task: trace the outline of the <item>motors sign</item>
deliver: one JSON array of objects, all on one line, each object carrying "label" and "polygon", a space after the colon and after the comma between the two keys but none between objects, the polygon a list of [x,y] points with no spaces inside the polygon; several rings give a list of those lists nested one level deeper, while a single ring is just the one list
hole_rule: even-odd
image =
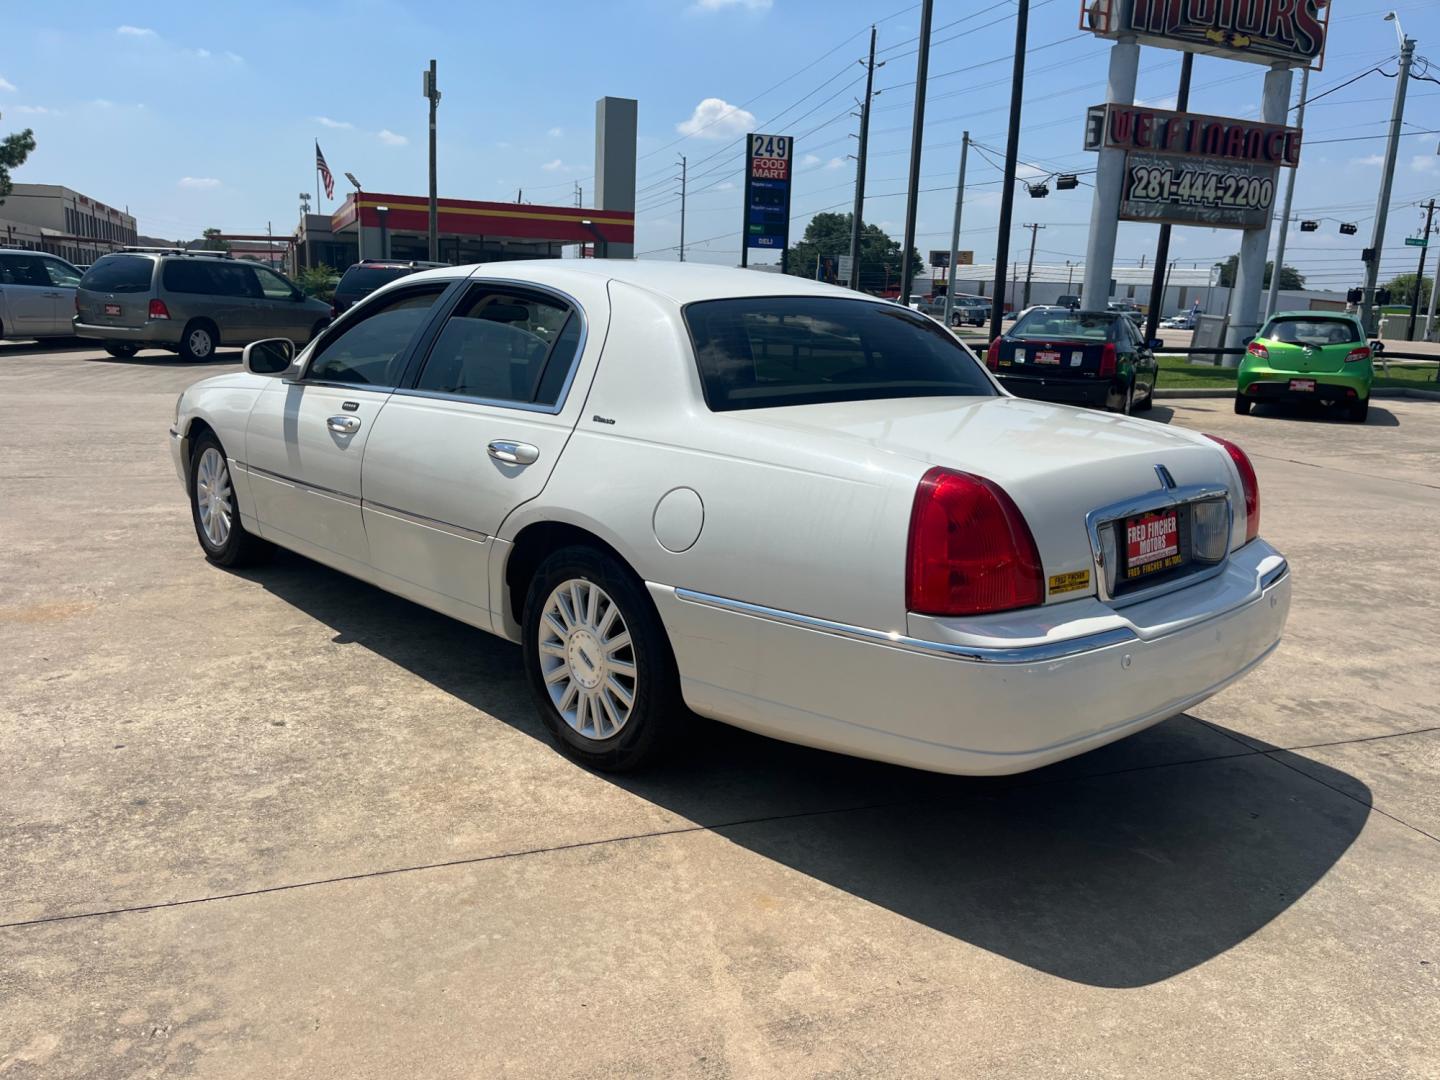
[{"label": "motors sign", "polygon": [[1139,150],[1233,162],[1247,162],[1261,165],[1295,167],[1299,160],[1302,134],[1300,129],[1238,119],[1154,109],[1141,106],[1110,103],[1091,107],[1086,115],[1084,149],[1095,151],[1108,147],[1130,151]]},{"label": "motors sign", "polygon": [[1328,0],[1081,0],[1081,28],[1110,39],[1133,35],[1141,44],[1196,52],[1267,65],[1277,61],[1318,69],[1322,68],[1330,8]]},{"label": "motors sign", "polygon": [[783,249],[788,245],[793,141],[789,136],[757,134],[747,135],[747,161],[743,223],[745,248]]}]

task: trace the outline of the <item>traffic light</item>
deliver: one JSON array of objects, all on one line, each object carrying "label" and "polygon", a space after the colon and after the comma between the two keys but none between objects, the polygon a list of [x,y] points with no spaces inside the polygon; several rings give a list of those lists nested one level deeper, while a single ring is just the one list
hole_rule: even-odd
[{"label": "traffic light", "polygon": [[1070,190],[1078,187],[1079,181],[1077,176],[1073,174],[1061,174],[1056,177],[1055,186],[1057,190]]},{"label": "traffic light", "polygon": [[1352,288],[1347,291],[1346,297],[1347,303],[1354,304],[1358,304],[1362,302],[1363,298],[1363,289],[1359,288]]},{"label": "traffic light", "polygon": [[1392,297],[1391,290],[1387,288],[1377,288],[1374,295],[1375,299],[1375,304],[1381,306],[1390,304]]},{"label": "traffic light", "polygon": [[1342,223],[1339,227],[1339,233],[1346,235],[1355,235],[1359,229],[1356,223]]},{"label": "traffic light", "polygon": [[1035,184],[1026,184],[1028,192],[1032,198],[1043,198],[1048,196],[1049,192],[1048,184],[1042,181]]},{"label": "traffic light", "polygon": [[1318,230],[1319,222],[1314,220],[1302,220],[1300,223],[1300,228],[1302,232],[1312,232]]},{"label": "traffic light", "polygon": [[1367,263],[1367,264],[1375,261],[1376,255],[1376,249],[1367,247],[1367,248],[1362,249],[1362,262]]}]

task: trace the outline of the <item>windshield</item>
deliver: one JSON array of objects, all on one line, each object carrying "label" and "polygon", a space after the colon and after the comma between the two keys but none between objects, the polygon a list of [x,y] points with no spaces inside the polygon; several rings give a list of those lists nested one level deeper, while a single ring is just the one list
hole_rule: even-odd
[{"label": "windshield", "polygon": [[857,300],[785,296],[707,301],[690,304],[683,311],[691,334],[708,406],[715,411],[888,398],[943,396],[994,396],[997,392],[971,353],[939,325],[897,305]]},{"label": "windshield", "polygon": [[1260,336],[1280,343],[1319,346],[1342,344],[1351,344],[1363,341],[1357,324],[1350,319],[1281,317],[1272,320]]},{"label": "windshield", "polygon": [[1052,340],[1056,339],[1102,341],[1107,340],[1115,318],[1113,314],[1087,313],[1053,309],[1031,311],[1023,316],[1011,330],[1008,336],[1012,338]]}]

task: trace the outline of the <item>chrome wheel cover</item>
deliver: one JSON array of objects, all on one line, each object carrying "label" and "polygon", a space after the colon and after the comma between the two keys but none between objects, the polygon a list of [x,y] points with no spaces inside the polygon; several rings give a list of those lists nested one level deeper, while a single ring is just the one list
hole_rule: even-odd
[{"label": "chrome wheel cover", "polygon": [[541,672],[549,697],[566,724],[581,737],[598,741],[612,738],[624,728],[632,713],[636,691],[637,665],[631,637],[618,605],[596,583],[583,579],[569,579],[556,587],[545,602],[538,630],[538,649]]},{"label": "chrome wheel cover", "polygon": [[188,336],[187,341],[190,352],[197,357],[207,357],[213,350],[213,340],[208,331],[201,328],[195,328]]},{"label": "chrome wheel cover", "polygon": [[230,535],[233,519],[232,489],[225,458],[217,448],[210,446],[204,450],[196,467],[195,486],[196,501],[202,528],[211,545],[218,550],[224,547]]}]

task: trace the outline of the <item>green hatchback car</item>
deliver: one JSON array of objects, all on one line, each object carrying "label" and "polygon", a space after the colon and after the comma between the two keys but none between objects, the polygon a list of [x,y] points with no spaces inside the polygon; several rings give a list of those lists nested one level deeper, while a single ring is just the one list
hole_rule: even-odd
[{"label": "green hatchback car", "polygon": [[1309,311],[1274,314],[1250,344],[1237,372],[1236,414],[1246,415],[1255,403],[1278,401],[1317,401],[1345,408],[1349,419],[1362,423],[1366,420],[1373,377],[1372,351],[1359,320],[1346,314]]}]

